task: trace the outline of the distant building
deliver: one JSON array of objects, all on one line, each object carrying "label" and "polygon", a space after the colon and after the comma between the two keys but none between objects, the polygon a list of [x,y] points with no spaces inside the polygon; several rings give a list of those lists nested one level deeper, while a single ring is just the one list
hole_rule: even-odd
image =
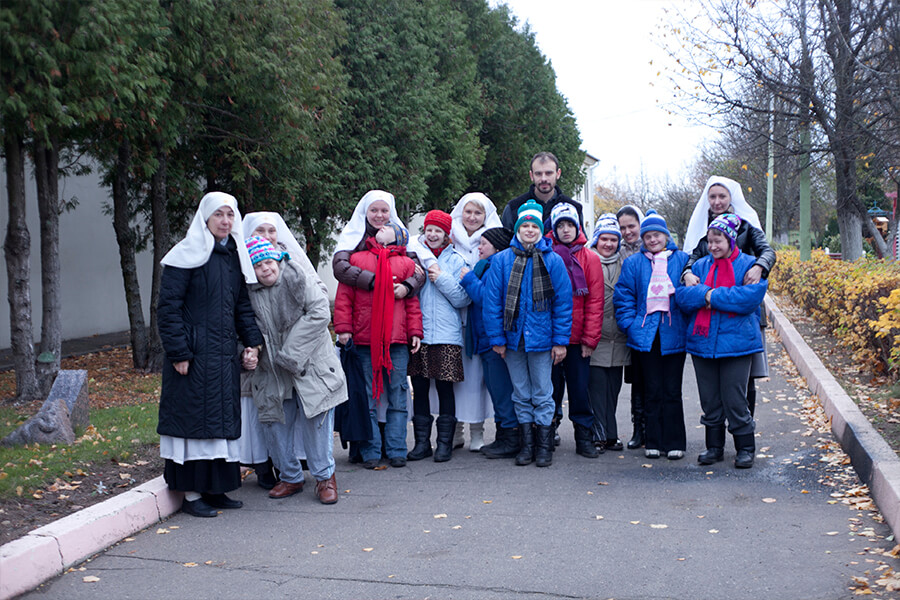
[{"label": "distant building", "polygon": [[594,206],[593,197],[596,183],[595,176],[595,169],[599,164],[599,159],[586,152],[583,164],[585,168],[585,179],[580,191],[572,198],[582,204],[585,234],[589,239],[592,233],[595,221]]}]

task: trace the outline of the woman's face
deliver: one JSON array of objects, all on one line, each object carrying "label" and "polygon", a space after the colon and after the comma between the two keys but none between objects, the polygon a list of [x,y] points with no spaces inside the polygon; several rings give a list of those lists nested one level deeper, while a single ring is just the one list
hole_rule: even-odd
[{"label": "woman's face", "polygon": [[729,238],[723,233],[717,229],[709,229],[707,233],[708,250],[714,259],[720,259],[729,255],[731,250],[731,246]]},{"label": "woman's face", "polygon": [[635,216],[628,214],[623,214],[618,220],[623,238],[626,243],[632,244],[638,241],[640,237],[640,224],[638,220]]},{"label": "woman's face", "polygon": [[527,221],[521,224],[518,231],[519,238],[523,245],[527,245],[530,246],[536,244],[542,236],[542,232],[540,227],[536,224]]},{"label": "woman's face", "polygon": [[577,238],[578,232],[577,226],[569,220],[560,220],[556,228],[556,236],[559,241],[564,244],[571,244]]},{"label": "woman's face", "polygon": [[710,212],[715,216],[725,213],[731,204],[731,197],[729,191],[723,185],[715,184],[709,188],[708,195],[708,199],[710,207]]},{"label": "woman's face", "polygon": [[469,236],[482,227],[485,220],[485,212],[479,204],[475,202],[469,202],[464,206],[462,218],[463,224]]},{"label": "woman's face", "polygon": [[667,237],[664,233],[657,231],[649,231],[642,236],[643,244],[650,253],[656,254],[666,249],[667,241]]},{"label": "woman's face", "polygon": [[254,270],[259,283],[267,287],[274,285],[277,281],[279,276],[280,270],[279,262],[272,259],[265,259],[254,264]]},{"label": "woman's face", "polygon": [[444,245],[447,235],[443,229],[435,225],[429,224],[424,228],[424,236],[427,246],[432,249],[440,248]]},{"label": "woman's face", "polygon": [[367,209],[366,217],[369,224],[374,228],[379,229],[390,222],[390,209],[386,201],[380,200],[376,200]]},{"label": "woman's face", "polygon": [[222,206],[215,211],[207,220],[207,227],[217,241],[221,241],[227,237],[231,232],[233,227],[235,217],[234,212],[229,206]]},{"label": "woman's face", "polygon": [[272,245],[277,247],[277,229],[274,224],[264,223],[258,226],[251,235],[260,236],[268,240]]},{"label": "woman's face", "polygon": [[599,236],[596,248],[602,257],[608,258],[614,255],[618,249],[620,238],[613,234],[604,233]]},{"label": "woman's face", "polygon": [[497,253],[496,249],[485,237],[481,237],[479,244],[479,259],[485,259]]}]

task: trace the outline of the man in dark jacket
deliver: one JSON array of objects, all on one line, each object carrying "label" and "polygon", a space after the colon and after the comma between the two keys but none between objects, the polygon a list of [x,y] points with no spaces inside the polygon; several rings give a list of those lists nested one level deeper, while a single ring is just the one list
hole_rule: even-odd
[{"label": "man in dark jacket", "polygon": [[550,214],[555,205],[564,202],[574,205],[578,211],[579,225],[583,227],[583,217],[581,204],[564,195],[556,183],[561,175],[558,159],[551,152],[539,152],[531,159],[529,174],[532,184],[528,192],[511,200],[504,209],[501,218],[502,225],[509,230],[514,230],[519,208],[531,198],[542,206],[545,217],[545,231],[550,231]]}]

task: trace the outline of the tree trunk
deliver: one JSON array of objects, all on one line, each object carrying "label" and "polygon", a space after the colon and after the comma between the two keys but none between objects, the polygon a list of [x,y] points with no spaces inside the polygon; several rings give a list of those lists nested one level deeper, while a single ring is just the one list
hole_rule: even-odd
[{"label": "tree trunk", "polygon": [[60,369],[61,349],[61,301],[59,235],[60,204],[58,190],[58,140],[52,136],[48,143],[35,141],[34,155],[35,177],[37,189],[37,199],[40,222],[42,304],[42,332],[36,371],[42,396],[48,395]]},{"label": "tree trunk", "polygon": [[162,370],[164,351],[158,330],[158,317],[157,308],[162,269],[161,260],[170,247],[170,236],[168,224],[167,205],[167,154],[161,149],[161,144],[157,143],[157,153],[158,167],[151,179],[150,195],[152,236],[153,240],[153,270],[150,309],[150,342],[148,362],[146,367],[147,371],[158,372]]},{"label": "tree trunk", "polygon": [[7,175],[8,211],[9,220],[4,245],[8,282],[8,300],[10,307],[10,324],[11,346],[16,376],[16,403],[29,402],[41,398],[35,370],[33,338],[32,307],[30,292],[30,236],[26,221],[24,146],[21,136],[7,131],[4,137],[4,147]]},{"label": "tree trunk", "polygon": [[119,147],[118,155],[113,174],[113,224],[119,249],[121,271],[123,276],[130,329],[133,363],[135,368],[145,369],[148,363],[149,351],[149,341],[143,314],[135,256],[136,237],[131,225],[131,214],[129,198],[129,172],[131,157],[130,143],[124,140]]}]

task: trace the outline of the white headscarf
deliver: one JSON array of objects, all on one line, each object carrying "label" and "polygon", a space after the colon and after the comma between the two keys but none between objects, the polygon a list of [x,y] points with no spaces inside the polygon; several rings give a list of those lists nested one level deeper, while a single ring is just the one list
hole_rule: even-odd
[{"label": "white headscarf", "polygon": [[230,236],[235,239],[242,272],[247,283],[256,283],[257,281],[243,237],[243,229],[241,217],[235,198],[227,193],[219,192],[210,192],[202,198],[184,239],[174,246],[161,260],[161,264],[185,269],[196,268],[204,265],[208,262],[216,242],[215,238],[207,226],[207,221],[217,209],[226,206],[233,210],[235,218]]},{"label": "white headscarf", "polygon": [[260,211],[245,215],[243,221],[243,234],[245,239],[251,237],[259,226],[264,224],[273,225],[276,229],[277,244],[283,245],[290,257],[294,261],[305,270],[317,273],[315,269],[304,250],[295,237],[280,214],[274,212]]},{"label": "white headscarf", "polygon": [[684,241],[683,248],[685,252],[690,253],[694,250],[699,242],[707,233],[709,222],[709,212],[710,208],[708,194],[710,187],[714,185],[721,185],[727,189],[731,197],[731,211],[757,228],[762,230],[759,218],[756,212],[746,201],[739,183],[731,179],[718,176],[711,176],[707,182],[702,194],[699,199],[691,217]]},{"label": "white headscarf", "polygon": [[371,204],[380,200],[388,204],[390,212],[390,222],[407,229],[406,225],[400,220],[395,205],[394,195],[382,190],[370,190],[359,201],[348,223],[341,232],[336,246],[335,253],[342,251],[354,251],[366,234],[366,213]]},{"label": "white headscarf", "polygon": [[[502,222],[497,214],[497,210],[493,203],[485,194],[478,192],[474,192],[463,195],[452,211],[451,241],[456,249],[464,258],[470,267],[474,266],[479,260],[479,245],[483,232],[488,229],[502,226]],[[484,222],[480,228],[470,235],[466,229],[463,220],[464,207],[470,202],[474,202],[481,207],[485,214]]]}]

